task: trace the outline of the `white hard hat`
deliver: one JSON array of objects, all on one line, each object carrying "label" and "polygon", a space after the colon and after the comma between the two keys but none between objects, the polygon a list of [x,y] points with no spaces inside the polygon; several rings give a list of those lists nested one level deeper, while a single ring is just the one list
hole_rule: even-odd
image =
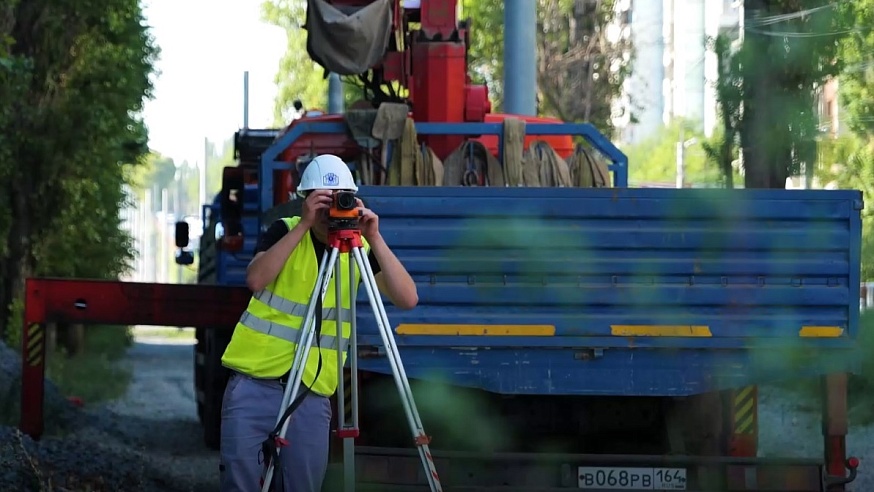
[{"label": "white hard hat", "polygon": [[306,167],[302,174],[300,183],[297,189],[299,195],[303,196],[304,192],[319,189],[348,190],[354,192],[358,190],[351,172],[347,164],[340,158],[334,155],[328,154],[323,154],[314,158]]}]

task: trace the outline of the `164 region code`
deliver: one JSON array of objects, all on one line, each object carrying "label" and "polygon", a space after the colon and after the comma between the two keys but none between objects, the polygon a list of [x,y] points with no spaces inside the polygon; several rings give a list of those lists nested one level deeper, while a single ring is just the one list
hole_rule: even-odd
[{"label": "164 region code", "polygon": [[685,490],[687,485],[686,472],[685,468],[649,468],[637,467],[633,468],[617,467],[579,467],[579,488],[584,489],[609,490],[654,490],[671,491],[676,490],[680,491]]}]

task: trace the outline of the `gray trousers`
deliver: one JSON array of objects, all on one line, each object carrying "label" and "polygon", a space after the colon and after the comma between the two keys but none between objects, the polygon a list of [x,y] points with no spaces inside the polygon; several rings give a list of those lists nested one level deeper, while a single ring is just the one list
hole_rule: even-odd
[{"label": "gray trousers", "polygon": [[[257,380],[233,371],[224,394],[222,412],[220,466],[221,492],[256,492],[261,490],[260,482],[261,475],[264,470],[262,444],[275,426],[284,390],[280,384],[274,381]],[[284,492],[320,492],[327,467],[330,427],[332,412],[329,399],[309,392],[304,400],[290,416],[286,437],[288,445],[281,448],[279,458],[282,464]],[[274,483],[281,477],[274,475]]]}]

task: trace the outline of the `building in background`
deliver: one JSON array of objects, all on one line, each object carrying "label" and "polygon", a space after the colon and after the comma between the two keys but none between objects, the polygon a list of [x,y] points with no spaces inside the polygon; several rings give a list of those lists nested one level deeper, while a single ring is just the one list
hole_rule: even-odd
[{"label": "building in background", "polygon": [[620,130],[620,141],[631,144],[646,140],[677,116],[698,124],[698,129],[709,137],[718,122],[716,95],[713,86],[718,73],[715,53],[707,49],[707,39],[723,33],[737,40],[741,37],[743,10],[742,0],[631,0],[631,30],[635,48],[632,74],[627,81],[625,102],[636,117],[637,123],[626,123]]},{"label": "building in background", "polygon": [[197,216],[184,215],[170,206],[169,194],[166,188],[161,190],[156,201],[152,188],[144,190],[142,200],[130,187],[124,186],[128,199],[128,205],[120,211],[122,229],[128,232],[133,240],[135,255],[131,271],[120,279],[126,281],[154,283],[193,283],[196,278],[196,266],[182,266],[175,263],[176,248],[175,243],[175,224],[178,217],[189,223],[190,237],[189,249],[196,251],[199,245],[203,227],[201,218]]},{"label": "building in background", "polygon": [[845,135],[847,131],[846,125],[841,124],[841,120],[839,94],[839,82],[837,78],[828,80],[817,92],[816,97],[817,108],[819,123],[819,128],[823,136],[834,138]]}]

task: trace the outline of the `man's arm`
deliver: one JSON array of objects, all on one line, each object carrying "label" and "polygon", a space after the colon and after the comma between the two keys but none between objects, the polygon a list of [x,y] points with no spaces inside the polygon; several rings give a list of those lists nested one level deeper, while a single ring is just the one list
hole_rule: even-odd
[{"label": "man's arm", "polygon": [[252,292],[257,292],[263,289],[276,278],[287,260],[308,229],[299,223],[289,230],[285,222],[281,219],[274,222],[263,235],[256,249],[256,253],[247,268],[246,284]]},{"label": "man's arm", "polygon": [[379,271],[375,271],[374,278],[380,292],[388,297],[394,305],[401,309],[411,309],[417,305],[418,297],[416,284],[404,267],[391,250],[380,234],[368,240],[371,247],[371,254],[379,265]]}]

